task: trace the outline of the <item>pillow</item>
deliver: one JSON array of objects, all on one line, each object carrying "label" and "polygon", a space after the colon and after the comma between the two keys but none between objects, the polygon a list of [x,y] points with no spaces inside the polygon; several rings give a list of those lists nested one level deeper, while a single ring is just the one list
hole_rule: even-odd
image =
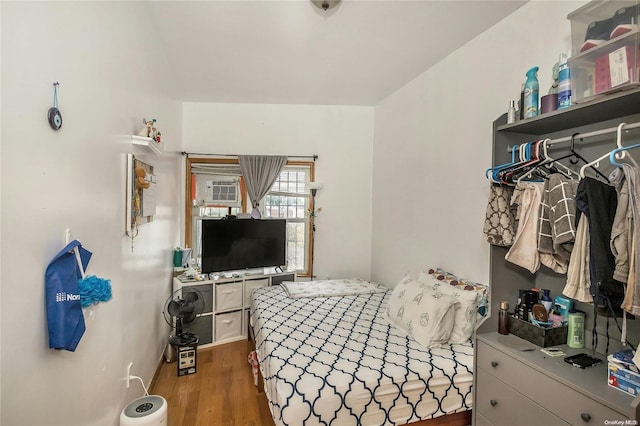
[{"label": "pillow", "polygon": [[407,273],[393,290],[390,296],[386,312],[389,322],[423,346],[428,348],[436,347],[448,342],[453,327],[456,301],[454,297],[438,291],[427,285],[416,281]]},{"label": "pillow", "polygon": [[488,286],[461,278],[460,278],[453,274],[438,268],[430,268],[426,273],[433,276],[437,279],[449,283],[451,286],[460,287],[466,290],[474,291],[478,293],[478,312],[476,320],[476,327],[480,326],[487,316],[489,307],[488,298],[489,295]]},{"label": "pillow", "polygon": [[449,343],[462,343],[468,341],[472,336],[476,326],[476,320],[478,308],[478,293],[474,291],[469,291],[459,286],[452,286],[443,280],[439,280],[432,275],[421,272],[418,278],[419,282],[432,287],[435,291],[444,293],[453,297],[458,302],[455,306],[454,323],[449,339]]}]

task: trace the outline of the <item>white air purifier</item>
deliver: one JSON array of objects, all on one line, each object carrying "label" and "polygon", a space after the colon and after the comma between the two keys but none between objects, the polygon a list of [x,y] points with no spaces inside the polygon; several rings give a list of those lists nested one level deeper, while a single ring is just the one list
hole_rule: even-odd
[{"label": "white air purifier", "polygon": [[167,402],[162,396],[154,395],[149,395],[137,399],[128,404],[121,412],[120,421],[120,426],[167,426]]}]

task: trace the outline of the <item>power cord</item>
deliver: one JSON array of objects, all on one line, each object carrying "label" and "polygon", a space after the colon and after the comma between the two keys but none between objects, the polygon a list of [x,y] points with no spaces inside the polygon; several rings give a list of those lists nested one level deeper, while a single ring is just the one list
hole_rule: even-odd
[{"label": "power cord", "polygon": [[133,376],[133,375],[128,378],[130,379],[137,379],[140,381],[145,392],[145,396],[149,396],[149,394],[147,389],[142,378],[138,376]]}]

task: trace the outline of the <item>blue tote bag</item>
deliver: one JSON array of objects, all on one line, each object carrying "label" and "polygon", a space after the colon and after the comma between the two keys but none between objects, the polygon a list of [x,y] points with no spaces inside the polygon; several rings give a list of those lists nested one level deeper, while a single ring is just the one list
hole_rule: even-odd
[{"label": "blue tote bag", "polygon": [[80,241],[74,240],[59,252],[51,261],[46,270],[45,280],[47,319],[49,335],[49,347],[54,349],[74,351],[86,329],[82,309],[78,281],[82,276],[74,251],[77,247],[83,267],[85,271],[91,257],[92,253],[82,247]]}]

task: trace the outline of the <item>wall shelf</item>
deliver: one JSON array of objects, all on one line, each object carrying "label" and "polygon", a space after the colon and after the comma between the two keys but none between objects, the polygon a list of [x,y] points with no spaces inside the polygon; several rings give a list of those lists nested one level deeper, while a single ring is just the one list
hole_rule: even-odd
[{"label": "wall shelf", "polygon": [[516,133],[541,135],[600,122],[631,114],[640,113],[640,89],[636,88],[606,95],[588,102],[573,105],[565,109],[558,110],[543,114],[537,117],[518,121],[514,123],[497,126],[497,130]]},{"label": "wall shelf", "polygon": [[157,143],[151,138],[147,137],[143,137],[135,135],[131,135],[132,143],[135,145],[143,146],[147,147],[153,152],[157,155],[161,155],[162,151],[161,150],[161,143]]}]

